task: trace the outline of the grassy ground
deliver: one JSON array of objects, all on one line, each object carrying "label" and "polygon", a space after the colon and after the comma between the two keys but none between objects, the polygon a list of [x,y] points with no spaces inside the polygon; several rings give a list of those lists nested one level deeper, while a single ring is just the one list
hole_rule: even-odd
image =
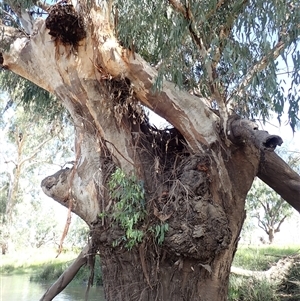
[{"label": "grassy ground", "polygon": [[[230,283],[228,300],[233,301],[300,301],[300,263],[296,262],[293,266],[286,279],[278,283],[268,281],[267,279],[259,280],[249,277],[244,277],[233,275],[230,276]],[[233,265],[245,269],[257,271],[262,271],[267,270],[281,258],[288,256],[300,255],[300,246],[289,246],[285,247],[281,246],[262,246],[260,247],[239,247],[234,260]]]},{"label": "grassy ground", "polygon": [[[34,249],[26,250],[13,254],[1,255],[0,263],[1,263],[1,275],[25,274],[29,274],[31,281],[38,281],[36,282],[56,280],[73,261],[77,257],[79,253],[69,251],[63,252],[56,258],[57,254],[56,250],[46,249]],[[72,282],[87,282],[90,274],[88,267],[82,267]],[[94,283],[99,285],[102,284],[102,277],[99,262],[96,262],[95,269],[95,278]]]},{"label": "grassy ground", "polygon": [[30,274],[35,272],[38,268],[42,267],[47,263],[57,265],[61,264],[65,264],[70,261],[70,262],[78,256],[78,254],[74,252],[63,252],[56,258],[57,253],[55,249],[41,248],[39,249],[27,249],[20,251],[16,253],[9,253],[6,255],[1,255],[1,273],[6,274]]},{"label": "grassy ground", "polygon": [[233,264],[235,266],[251,270],[266,270],[269,268],[282,257],[298,254],[300,250],[300,246],[294,245],[296,246],[272,246],[268,245],[266,246],[252,247],[240,246],[236,252]]}]

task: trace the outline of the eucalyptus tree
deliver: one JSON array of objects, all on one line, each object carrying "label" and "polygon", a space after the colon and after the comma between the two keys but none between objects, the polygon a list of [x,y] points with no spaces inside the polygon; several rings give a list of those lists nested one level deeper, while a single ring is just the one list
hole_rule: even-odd
[{"label": "eucalyptus tree", "polygon": [[257,179],[249,192],[247,196],[247,210],[251,216],[257,220],[257,225],[267,234],[269,243],[272,244],[274,240],[276,233],[280,232],[282,225],[286,219],[292,215],[293,211],[291,206],[280,197],[275,191],[271,189],[261,181]]},{"label": "eucalyptus tree", "polygon": [[[36,178],[35,172],[41,164],[51,164],[54,157],[63,146],[58,136],[63,136],[63,125],[55,118],[50,122],[40,118],[37,114],[33,114],[28,106],[25,114],[24,107],[18,98],[19,87],[15,84],[14,89],[14,93],[7,95],[0,100],[1,122],[1,140],[2,146],[0,152],[0,158],[1,168],[0,172],[1,186],[1,209],[0,213],[1,221],[1,241],[2,249],[6,252],[10,244],[16,243],[17,233],[20,229],[13,225],[17,223],[17,219],[21,219],[24,224],[30,217],[25,217],[16,210],[18,204],[24,202],[24,198],[29,198],[33,199],[37,197],[39,188],[31,186]],[[37,199],[34,212],[36,212],[38,201]],[[36,223],[39,219],[35,215]],[[24,228],[23,224],[20,228]]]},{"label": "eucalyptus tree", "polygon": [[[257,219],[257,223],[258,227],[262,229],[268,236],[269,244],[273,243],[276,233],[280,232],[282,224],[294,213],[292,207],[278,194],[259,179],[255,179],[255,180],[247,196],[246,202],[246,207],[250,217]],[[286,156],[286,152],[283,153],[287,159],[288,164],[296,171],[299,173],[300,167],[299,163],[300,159],[298,156]]]},{"label": "eucalyptus tree", "polygon": [[[70,169],[64,169],[41,181],[45,193],[80,216],[90,227],[90,241],[79,257],[54,286],[47,291],[41,300],[51,300],[71,279],[80,267],[87,262],[93,266],[93,256],[99,253],[101,257],[105,293],[108,300],[226,300],[229,272],[245,216],[245,198],[256,175],[299,211],[300,176],[272,151],[283,142],[280,137],[258,130],[257,125],[245,118],[268,118],[273,111],[280,118],[286,103],[291,127],[295,128],[298,112],[298,94],[294,93],[299,80],[299,2],[266,0],[212,1],[174,0],[164,1],[116,0],[60,1],[51,6],[35,1],[11,1],[6,2],[3,13],[0,63],[5,72],[14,72],[56,96],[69,112],[74,122],[76,134],[74,167]],[[151,125],[145,111],[145,106],[168,121],[172,126],[165,129],[158,129]],[[275,75],[282,67],[279,57],[289,65],[290,86],[286,91]]]}]

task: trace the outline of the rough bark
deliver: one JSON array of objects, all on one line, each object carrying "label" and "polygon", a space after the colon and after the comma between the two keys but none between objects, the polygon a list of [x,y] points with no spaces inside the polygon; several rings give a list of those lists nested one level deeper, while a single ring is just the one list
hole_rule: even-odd
[{"label": "rough bark", "polygon": [[[174,300],[210,300],[221,301],[226,300],[230,268],[245,216],[244,204],[247,193],[256,175],[264,176],[264,158],[268,158],[268,153],[281,143],[280,137],[260,132],[249,123],[233,118],[229,120],[227,129],[222,128],[224,122],[207,105],[207,100],[179,90],[172,84],[165,81],[160,91],[154,92],[153,86],[157,72],[138,55],[120,46],[110,25],[108,8],[104,9],[89,7],[88,19],[84,19],[84,6],[75,8],[60,2],[52,7],[49,20],[36,20],[31,38],[25,36],[12,44],[9,52],[2,52],[2,64],[7,68],[28,79],[59,97],[72,116],[76,128],[75,163],[72,169],[64,169],[43,180],[42,187],[45,193],[80,216],[90,225],[92,244],[101,256],[106,300]],[[145,192],[146,217],[135,226],[144,233],[142,242],[130,250],[126,249],[126,232],[116,221],[113,214],[115,206],[120,200],[111,198],[108,185],[111,175],[119,166],[127,175],[134,174],[142,181]],[[169,121],[175,128],[161,131],[151,127],[140,104],[145,105]],[[79,21],[71,24],[78,36],[69,36],[69,24],[65,24],[65,32],[56,32],[56,22],[65,22],[70,18]],[[160,228],[164,223],[168,223],[169,229],[162,244],[158,243],[154,229]],[[295,196],[285,195],[286,199],[299,209]],[[298,176],[293,174],[287,185],[293,185]],[[283,176],[291,170],[279,171]],[[84,31],[81,25],[74,29],[76,24],[85,24]],[[233,142],[228,145],[227,137]]]}]

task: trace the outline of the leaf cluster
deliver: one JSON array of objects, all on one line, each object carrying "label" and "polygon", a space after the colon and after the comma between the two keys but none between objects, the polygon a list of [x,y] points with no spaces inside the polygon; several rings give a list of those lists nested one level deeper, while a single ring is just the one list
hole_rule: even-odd
[{"label": "leaf cluster", "polygon": [[[110,180],[108,184],[111,198],[116,200],[112,216],[114,220],[118,223],[125,232],[124,240],[126,241],[126,246],[129,250],[138,243],[141,242],[144,235],[144,232],[138,228],[139,223],[144,220],[146,215],[145,202],[145,194],[142,182],[138,181],[134,175],[126,176],[124,172],[118,167],[115,172],[111,176]],[[116,245],[120,244],[116,241]]]},{"label": "leaf cluster", "polygon": [[[293,129],[298,121],[299,103],[299,94],[296,89],[300,79],[300,53],[298,45],[300,33],[299,21],[300,17],[299,3],[292,1],[287,2],[274,0],[226,1],[221,2],[204,0],[200,1],[175,1],[192,13],[192,17],[188,19],[185,13],[181,13],[171,6],[169,1],[117,0],[115,11],[118,38],[124,45],[138,52],[150,63],[158,69],[157,88],[161,86],[163,78],[174,82],[180,87],[187,90],[196,89],[200,95],[208,97],[212,96],[211,83],[208,79],[208,67],[216,63],[213,79],[225,101],[232,100],[235,104],[235,110],[240,114],[246,117],[267,119],[271,112],[275,112],[280,120],[286,104],[289,115],[289,122]],[[191,34],[192,29],[203,42],[204,55],[200,50],[193,39]],[[287,71],[290,79],[284,84],[285,79],[277,76],[283,71]],[[283,46],[279,58],[276,52],[281,42]],[[264,66],[257,69],[262,61]]]},{"label": "leaf cluster", "polygon": [[36,115],[37,119],[41,118],[46,121],[46,120],[51,121],[55,119],[57,120],[61,120],[66,117],[66,112],[60,101],[55,97],[45,90],[41,88],[29,81],[9,71],[5,70],[0,70],[0,86],[2,87],[2,91],[8,93],[10,99],[5,110],[14,104],[17,105],[22,105],[22,106],[26,112],[32,115]]},{"label": "leaf cluster", "polygon": [[168,223],[164,223],[162,222],[161,224],[157,224],[153,226],[150,227],[150,232],[154,233],[154,236],[158,244],[159,245],[160,245],[164,242],[165,238],[165,234],[167,233],[169,229],[169,225]]}]

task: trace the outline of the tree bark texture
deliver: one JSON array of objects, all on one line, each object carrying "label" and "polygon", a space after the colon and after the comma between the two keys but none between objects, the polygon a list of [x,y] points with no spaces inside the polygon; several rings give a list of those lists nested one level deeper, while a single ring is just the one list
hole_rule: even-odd
[{"label": "tree bark texture", "polygon": [[[137,54],[120,46],[111,27],[107,10],[91,7],[87,18],[71,6],[67,7],[57,2],[52,8],[47,20],[40,19],[35,22],[32,36],[19,38],[11,46],[9,52],[3,52],[3,66],[37,84],[60,98],[72,116],[76,128],[75,163],[73,169],[63,169],[42,181],[42,188],[45,193],[63,205],[69,207],[90,225],[93,247],[101,256],[105,292],[107,300],[119,301],[130,300],[169,300],[222,301],[227,299],[227,291],[230,268],[245,216],[244,202],[254,178],[258,175],[284,195],[286,200],[299,210],[299,202],[296,197],[285,194],[286,190],[272,181],[273,174],[269,174],[270,158],[269,152],[282,142],[280,137],[258,132],[256,127],[234,117],[228,121],[228,128],[224,129],[219,117],[207,105],[207,100],[179,90],[166,80],[159,92],[153,88],[157,72]],[[128,176],[134,174],[142,182],[145,193],[146,216],[137,226],[144,234],[142,241],[130,250],[126,249],[125,231],[114,218],[114,209],[119,200],[111,197],[108,184],[117,167],[122,169]],[[64,10],[68,10],[67,15],[73,14],[78,22],[71,24],[85,24],[78,27],[77,41],[56,32],[55,24],[67,20]],[[146,106],[170,122],[175,128],[159,130],[150,125],[141,105]],[[280,172],[282,177],[289,173],[288,183],[297,194],[299,177],[287,167]],[[167,224],[168,228],[163,243],[159,243],[153,230]],[[227,144],[224,132],[232,143]],[[279,160],[275,155],[274,162]]]}]

